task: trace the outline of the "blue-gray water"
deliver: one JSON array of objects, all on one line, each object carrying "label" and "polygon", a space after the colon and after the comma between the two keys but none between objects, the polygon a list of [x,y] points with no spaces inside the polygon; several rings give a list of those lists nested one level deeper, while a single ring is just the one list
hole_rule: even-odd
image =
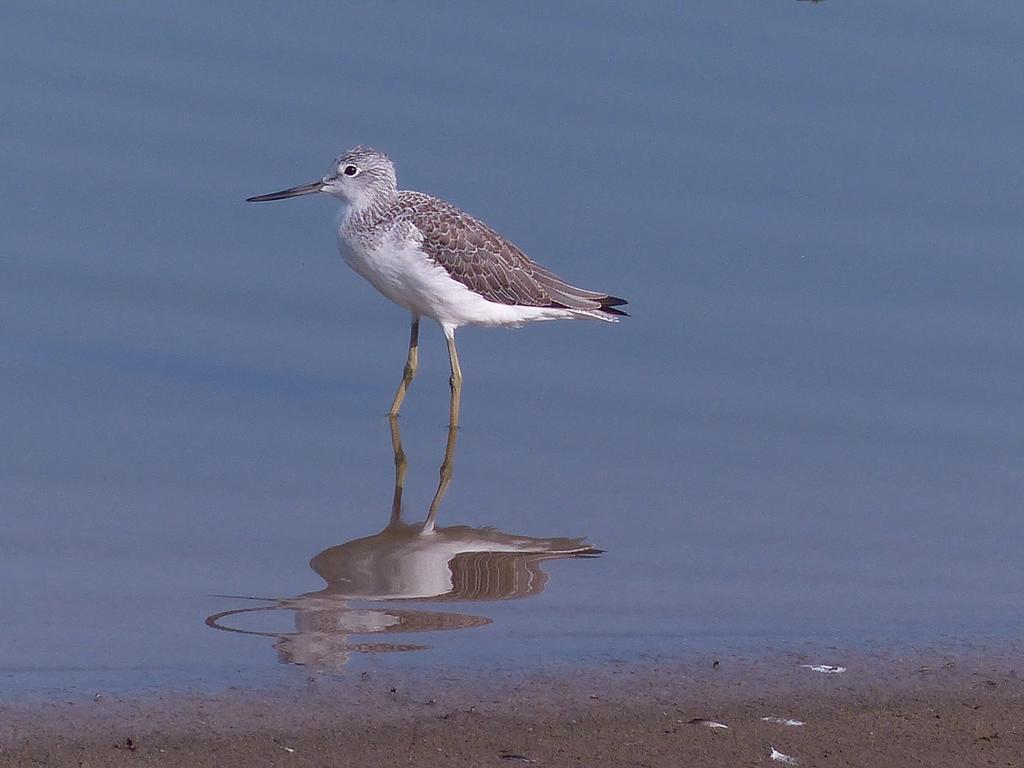
[{"label": "blue-gray water", "polygon": [[[466,380],[455,479],[441,512],[441,525],[494,526],[515,535],[588,537],[603,557],[548,561],[546,591],[529,599],[417,606],[493,618],[488,626],[416,636],[433,650],[386,656],[401,663],[523,666],[814,641],[847,644],[1018,637],[1022,628],[1024,444],[1023,218],[1024,8],[1012,2],[776,2],[621,5],[375,3],[263,6],[25,3],[0,9],[0,522],[0,692],[96,685],[249,683],[297,669],[278,665],[272,639],[211,630],[206,615],[252,604],[215,594],[289,598],[324,587],[307,562],[320,551],[381,530],[389,518],[393,464],[385,414],[402,369],[409,319],[344,266],[334,249],[333,200],[306,199],[256,206],[243,198],[316,178],[339,150],[366,142],[392,154],[403,186],[444,196],[486,220],[570,281],[630,298],[632,317],[622,324],[548,323],[516,331],[465,329],[458,335]],[[436,481],[447,424],[447,360],[440,334],[431,324],[422,332],[421,369],[403,411],[409,518],[422,517]],[[246,625],[285,631],[295,623],[280,611]]]}]

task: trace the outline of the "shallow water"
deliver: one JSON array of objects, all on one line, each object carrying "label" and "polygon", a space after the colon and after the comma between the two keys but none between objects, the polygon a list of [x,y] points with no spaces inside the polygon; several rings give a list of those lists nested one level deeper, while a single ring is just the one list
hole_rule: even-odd
[{"label": "shallow water", "polygon": [[[618,4],[590,4],[584,16],[546,6],[308,6],[240,15],[201,4],[171,9],[53,3],[0,10],[0,166],[8,182],[0,190],[0,511],[0,691],[37,691],[76,685],[227,684],[295,673],[277,662],[319,618],[345,630],[302,647],[340,666],[360,643],[430,645],[430,650],[375,656],[373,663],[515,665],[679,655],[712,647],[798,643],[924,643],[940,637],[1017,638],[1022,630],[1024,401],[1021,103],[1023,10],[1015,4],[774,2],[741,7],[663,4],[640,14]],[[309,558],[385,528],[391,514],[394,464],[385,412],[402,369],[408,318],[347,270],[335,253],[330,201],[307,199],[252,207],[244,197],[316,178],[336,152],[362,141],[390,152],[404,185],[442,195],[482,217],[568,280],[630,298],[627,322],[543,324],[517,331],[463,329],[458,340],[466,379],[454,479],[438,523],[530,537],[582,537],[605,554],[500,566],[542,587],[516,599],[344,601],[311,618],[284,602],[326,589]],[[447,438],[447,360],[439,332],[423,328],[420,373],[403,410],[407,520],[424,518]],[[357,633],[395,624],[394,611],[446,614],[475,625],[456,631]],[[228,610],[279,605],[224,622],[268,637],[214,631],[203,619]]]}]

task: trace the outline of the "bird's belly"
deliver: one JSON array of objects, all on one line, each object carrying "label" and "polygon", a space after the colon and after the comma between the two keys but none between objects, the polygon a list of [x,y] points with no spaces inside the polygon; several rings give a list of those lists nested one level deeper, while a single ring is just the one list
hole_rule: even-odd
[{"label": "bird's belly", "polygon": [[526,321],[573,316],[567,310],[509,305],[489,301],[452,278],[445,269],[434,263],[413,243],[396,246],[389,244],[374,248],[356,247],[339,237],[339,248],[347,264],[390,300],[415,314],[432,318],[443,326],[454,328],[469,324],[492,325],[518,325]]},{"label": "bird's belly", "polygon": [[353,247],[343,241],[340,249],[347,264],[390,300],[417,314],[432,316],[432,300],[442,288],[442,280],[450,280],[443,269],[433,264],[419,251],[411,247],[383,247],[372,249]]}]

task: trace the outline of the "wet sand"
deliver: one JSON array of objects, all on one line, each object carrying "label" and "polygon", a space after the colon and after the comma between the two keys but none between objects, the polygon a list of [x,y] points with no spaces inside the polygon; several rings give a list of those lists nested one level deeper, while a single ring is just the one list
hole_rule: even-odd
[{"label": "wet sand", "polygon": [[[841,656],[780,654],[758,658],[704,658],[687,663],[625,663],[488,680],[440,672],[418,674],[387,668],[329,676],[296,669],[296,685],[285,690],[231,690],[218,694],[167,694],[149,697],[71,696],[59,701],[14,701],[0,706],[0,766],[149,766],[378,766],[518,766],[737,766],[786,765],[786,756],[805,766],[909,766],[1024,765],[1024,683],[1014,667],[1021,650],[1015,646],[996,653]],[[817,672],[804,665],[844,664],[845,672]],[[799,726],[765,718],[801,721]]]}]

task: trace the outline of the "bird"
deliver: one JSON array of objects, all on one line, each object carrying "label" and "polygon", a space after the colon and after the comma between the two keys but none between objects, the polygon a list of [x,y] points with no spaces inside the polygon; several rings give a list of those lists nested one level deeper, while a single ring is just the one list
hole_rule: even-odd
[{"label": "bird", "polygon": [[428,317],[439,323],[447,342],[450,365],[450,425],[458,426],[463,378],[455,342],[455,330],[465,325],[516,326],[539,320],[587,318],[614,322],[628,314],[619,308],[629,302],[607,293],[577,288],[530,259],[513,243],[481,221],[444,200],[419,192],[399,189],[394,162],[381,151],[360,145],[338,156],[318,181],[248,198],[247,202],[268,202],[319,193],[330,195],[342,202],[336,220],[338,247],[347,264],[386,297],[411,313],[410,339],[405,368],[388,416],[397,417],[417,370],[420,317]]}]

